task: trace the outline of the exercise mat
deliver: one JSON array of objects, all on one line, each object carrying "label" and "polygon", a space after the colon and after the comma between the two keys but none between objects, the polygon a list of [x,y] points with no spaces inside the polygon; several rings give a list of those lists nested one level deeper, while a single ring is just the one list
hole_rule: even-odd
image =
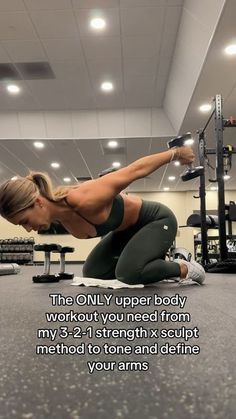
[{"label": "exercise mat", "polygon": [[82,277],[74,277],[73,281],[72,281],[71,285],[78,286],[94,287],[107,288],[113,289],[126,288],[143,288],[144,286],[143,284],[131,285],[126,284],[116,279],[107,280],[94,278]]},{"label": "exercise mat", "polygon": [[174,283],[178,286],[199,285],[199,284],[195,282],[190,279],[184,280],[186,281],[180,282],[176,278],[170,279],[164,279],[164,280],[146,284],[140,284],[132,285],[126,284],[116,279],[107,280],[94,278],[82,277],[74,277],[74,278],[70,285],[76,286],[97,287],[111,289],[117,289],[124,288],[122,289],[131,288],[135,288],[154,287],[158,286],[162,283]]}]

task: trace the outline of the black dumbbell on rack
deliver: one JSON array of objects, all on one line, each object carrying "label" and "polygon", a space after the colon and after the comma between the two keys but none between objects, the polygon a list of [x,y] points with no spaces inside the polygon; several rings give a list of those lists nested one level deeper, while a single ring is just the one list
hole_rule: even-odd
[{"label": "black dumbbell on rack", "polygon": [[[33,276],[32,280],[36,283],[40,283],[57,282],[61,279],[73,279],[74,274],[65,272],[65,253],[74,253],[74,248],[66,246],[63,247],[57,244],[41,244],[33,246],[35,251],[45,251],[44,271],[42,275]],[[60,254],[60,272],[54,275],[50,274],[50,258],[51,252]]]},{"label": "black dumbbell on rack", "polygon": [[32,279],[34,283],[42,283],[57,282],[60,280],[60,276],[57,274],[50,274],[50,256],[51,252],[60,252],[61,248],[61,246],[57,244],[39,244],[34,246],[34,250],[37,251],[44,251],[45,253],[44,267],[44,271],[42,275],[38,275],[34,276],[33,277]]},{"label": "black dumbbell on rack", "polygon": [[58,250],[54,251],[55,253],[59,253],[60,255],[60,271],[58,275],[59,275],[60,279],[66,280],[67,279],[73,279],[74,275],[74,274],[65,272],[65,254],[68,253],[72,253],[74,252],[74,248],[73,247],[65,246]]}]

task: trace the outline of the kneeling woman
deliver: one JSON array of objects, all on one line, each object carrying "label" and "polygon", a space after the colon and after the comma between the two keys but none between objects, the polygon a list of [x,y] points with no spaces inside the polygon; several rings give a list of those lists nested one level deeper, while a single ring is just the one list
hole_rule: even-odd
[{"label": "kneeling woman", "polygon": [[23,226],[27,232],[48,229],[52,222],[60,222],[72,236],[82,239],[104,236],[89,255],[83,267],[83,276],[106,279],[117,279],[128,284],[146,284],[174,277],[184,279],[189,278],[201,284],[205,277],[204,269],[192,259],[189,263],[179,258],[172,262],[165,260],[165,255],[175,239],[177,228],[176,217],[170,209],[160,203],[141,200],[140,197],[121,193],[126,187],[134,181],[147,176],[164,165],[174,160],[179,160],[181,164],[188,164],[194,160],[194,155],[192,149],[185,146],[141,158],[127,166],[97,179],[87,181],[80,185],[75,185],[71,187],[60,187],[53,190],[51,180],[46,174],[33,172],[28,176],[4,182],[0,187],[0,214],[11,223]]}]

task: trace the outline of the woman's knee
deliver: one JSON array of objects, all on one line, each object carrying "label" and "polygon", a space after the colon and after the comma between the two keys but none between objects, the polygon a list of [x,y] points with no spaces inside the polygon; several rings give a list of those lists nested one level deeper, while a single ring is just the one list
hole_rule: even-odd
[{"label": "woman's knee", "polygon": [[82,273],[83,277],[98,278],[99,278],[98,274],[99,273],[95,271],[97,270],[93,268],[95,267],[85,262],[82,269]]},{"label": "woman's knee", "polygon": [[129,267],[117,266],[115,272],[116,279],[117,279],[122,282],[129,285],[133,285],[142,283],[138,269],[134,270],[136,269],[127,268]]},{"label": "woman's knee", "polygon": [[83,277],[95,278],[100,279],[114,279],[115,277],[115,271],[114,273],[115,268],[113,264],[114,263],[109,264],[101,261],[100,263],[89,263],[85,262],[83,266],[82,271]]}]

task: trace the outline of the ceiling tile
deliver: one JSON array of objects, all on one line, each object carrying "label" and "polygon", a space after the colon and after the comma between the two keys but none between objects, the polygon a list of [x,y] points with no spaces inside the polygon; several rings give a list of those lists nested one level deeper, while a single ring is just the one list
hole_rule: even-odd
[{"label": "ceiling tile", "polygon": [[42,42],[44,46],[49,59],[52,60],[59,60],[61,61],[66,60],[79,61],[77,60],[83,61],[83,54],[81,46],[81,44],[78,38],[63,38],[59,39],[44,39]]},{"label": "ceiling tile", "polygon": [[93,60],[114,59],[120,59],[121,55],[121,43],[119,37],[98,37],[94,38],[90,37],[85,37],[81,39],[81,40],[85,54],[87,60]]},{"label": "ceiling tile", "polygon": [[138,76],[146,76],[155,77],[157,69],[157,60],[149,59],[130,59],[126,58],[124,61],[124,74],[128,75],[127,76],[127,77]]},{"label": "ceiling tile", "polygon": [[95,109],[95,100],[93,94],[92,88],[89,82],[86,78],[81,78],[74,81],[68,81],[60,83],[62,87],[64,100],[66,104],[66,109]]},{"label": "ceiling tile", "polygon": [[147,76],[146,77],[142,76],[143,77],[125,77],[125,102],[126,106],[131,107],[138,107],[142,102],[142,107],[147,106],[152,106],[153,102],[154,93],[154,89],[155,85],[154,80]]},{"label": "ceiling tile", "polygon": [[[9,152],[15,155],[15,159],[17,159],[18,163],[22,165],[21,174],[23,169],[23,173],[27,174],[30,170],[39,170],[42,166],[42,162],[38,157],[33,148],[31,149],[27,146],[27,142],[18,140],[19,141],[11,141],[11,140],[6,143],[5,142],[5,146]],[[18,174],[20,174],[19,171]]]},{"label": "ceiling tile", "polygon": [[18,115],[19,126],[20,128],[21,136],[27,138],[42,138],[46,137],[46,133],[45,122],[44,118],[43,113],[35,112],[20,112]]},{"label": "ceiling tile", "polygon": [[158,77],[162,77],[168,75],[171,65],[173,55],[169,55],[168,53],[164,54],[164,52],[162,52],[160,57],[158,65],[157,70]]},{"label": "ceiling tile", "polygon": [[164,7],[151,8],[145,7],[140,8],[137,7],[133,8],[121,9],[121,31],[123,36],[145,35],[145,36],[154,34],[156,36],[161,36],[165,14],[164,13],[165,10]]},{"label": "ceiling tile", "polygon": [[167,0],[168,7],[169,6],[182,6],[184,4],[184,0]]},{"label": "ceiling tile", "polygon": [[2,112],[4,113],[0,113],[0,118],[1,134],[1,138],[5,139],[4,138],[4,137],[8,138],[12,136],[14,138],[18,138],[20,137],[19,124],[17,116],[17,113],[8,113]]},{"label": "ceiling tile", "polygon": [[126,8],[131,7],[129,8],[140,7],[156,7],[166,5],[166,0],[120,0],[120,5],[122,8]]},{"label": "ceiling tile", "polygon": [[156,58],[158,55],[161,39],[157,38],[153,36],[132,36],[122,38],[123,52],[124,59],[131,59],[136,58],[134,59],[140,58],[138,59]]},{"label": "ceiling tile", "polygon": [[3,42],[1,46],[1,43],[0,46],[0,63],[9,63],[10,59],[10,57],[7,53],[5,49],[3,47],[2,45],[3,45]]},{"label": "ceiling tile", "polygon": [[[92,9],[85,9],[81,10],[76,10],[75,12],[79,26],[79,30],[81,37],[86,36],[96,37],[103,36],[115,36],[120,35],[119,11],[118,9],[104,9],[100,10]],[[102,32],[92,30],[89,25],[91,19],[98,16],[104,18],[106,22],[106,27]]]},{"label": "ceiling tile", "polygon": [[115,80],[114,86],[115,86],[114,92],[110,93],[103,93],[97,92],[96,96],[95,97],[96,103],[96,107],[102,109],[109,109],[122,108],[124,105],[123,97],[122,84],[120,80]]},{"label": "ceiling tile", "polygon": [[166,9],[165,22],[162,37],[161,53],[167,55],[172,55],[175,46],[178,30],[180,24],[180,20],[182,15],[182,8],[180,7],[169,7]]},{"label": "ceiling tile", "polygon": [[124,94],[124,106],[128,108],[135,108],[152,107],[153,105],[153,100],[150,96],[149,92],[146,91],[144,92],[140,90],[139,91],[135,91],[131,93],[129,92]]},{"label": "ceiling tile", "polygon": [[76,143],[78,143],[78,148],[81,153],[86,164],[90,170],[91,175],[96,178],[101,171],[109,167],[110,165],[109,157],[103,155],[102,153],[102,149],[98,140],[82,140]]},{"label": "ceiling tile", "polygon": [[80,62],[74,61],[50,61],[51,66],[55,75],[58,80],[66,80],[70,81],[75,80],[83,80],[88,77],[87,72],[87,70],[85,64]]},{"label": "ceiling tile", "polygon": [[33,26],[27,14],[23,12],[16,12],[12,13],[0,13],[0,40],[16,39],[17,40],[22,39],[27,40],[36,38],[36,34]]},{"label": "ceiling tile", "polygon": [[[17,157],[14,152],[14,148],[13,150],[9,149],[12,141],[0,141],[0,158],[1,166],[3,166],[3,171],[2,175],[6,178],[7,178],[6,174],[9,173],[11,177],[12,176],[16,174],[23,175],[25,174],[25,168],[24,163],[20,161]],[[14,144],[15,146],[15,142],[12,142]]]},{"label": "ceiling tile", "polygon": [[31,12],[30,15],[38,33],[41,38],[73,38],[78,35],[75,16],[74,16],[72,11],[68,10],[56,10],[51,11],[43,11]]},{"label": "ceiling tile", "polygon": [[119,7],[119,0],[76,0],[72,0],[73,7],[76,8],[86,9],[89,8],[91,9],[96,8],[108,8]]},{"label": "ceiling tile", "polygon": [[23,110],[29,109],[30,110],[34,110],[39,108],[37,102],[27,84],[27,83],[18,80],[17,83],[21,90],[20,94],[15,96],[10,95],[6,90],[6,83],[2,82],[1,84],[0,82],[0,95],[1,93],[0,109],[11,110],[18,110],[19,108]]},{"label": "ceiling tile", "polygon": [[50,110],[55,110],[66,109],[63,89],[59,81],[55,80],[36,80],[32,81],[28,81],[27,83],[29,86],[31,91],[36,99],[40,103],[41,109]]},{"label": "ceiling tile", "polygon": [[20,11],[24,11],[25,9],[24,3],[23,0],[1,0],[0,3],[0,11],[2,12],[11,11],[15,12]]},{"label": "ceiling tile", "polygon": [[67,9],[71,9],[71,1],[69,0],[24,0],[24,2],[28,10],[54,10]]},{"label": "ceiling tile", "polygon": [[[78,146],[79,142],[74,140],[70,141],[71,140],[63,140],[59,141],[51,141],[52,144],[57,152],[59,158],[64,164],[68,171],[63,173],[74,177],[78,177],[89,176],[90,174],[81,154]],[[61,179],[62,182],[62,176]]]},{"label": "ceiling tile", "polygon": [[162,107],[167,83],[168,78],[167,76],[162,78],[160,77],[158,78],[157,83],[155,89],[154,99],[153,102],[153,106],[158,107]]},{"label": "ceiling tile", "polygon": [[97,113],[95,111],[93,112],[81,111],[83,112],[72,112],[72,116],[73,136],[76,138],[85,138],[89,137],[93,138],[96,137],[100,137],[98,127],[97,117]]},{"label": "ceiling tile", "polygon": [[71,138],[72,136],[72,124],[71,117],[70,113],[63,111],[54,113],[56,112],[45,113],[45,121],[47,134],[49,138]]},{"label": "ceiling tile", "polygon": [[88,67],[90,76],[94,84],[94,85],[99,86],[104,81],[110,81],[115,83],[116,78],[117,79],[122,79],[122,70],[121,61],[119,60],[113,60],[111,61],[105,60],[101,61],[88,61]]},{"label": "ceiling tile", "polygon": [[35,40],[15,40],[9,41],[11,40],[7,41],[2,41],[2,44],[13,62],[28,62],[41,61],[45,61],[46,57],[46,55],[44,51],[40,42],[41,41]]},{"label": "ceiling tile", "polygon": [[[142,137],[142,135],[147,135],[148,132],[151,137],[151,114],[149,109],[143,110],[136,110],[135,111],[129,110],[125,110],[125,135],[128,137]],[[134,139],[131,143],[127,142],[127,148],[132,145],[135,146],[136,141],[141,141],[137,143],[139,146],[136,152],[142,152],[142,148],[144,144],[148,145],[150,139],[144,138],[141,140]],[[138,114],[142,115],[139,122]]]},{"label": "ceiling tile", "polygon": [[[110,110],[104,111],[106,112],[100,111],[98,113],[98,119],[100,136],[109,138],[109,137],[113,138],[114,136],[118,138],[119,137],[123,137],[125,136],[124,127],[124,111],[122,110],[114,111]],[[116,131],[114,134],[114,125],[116,127]],[[119,140],[119,144],[123,143]]]}]

